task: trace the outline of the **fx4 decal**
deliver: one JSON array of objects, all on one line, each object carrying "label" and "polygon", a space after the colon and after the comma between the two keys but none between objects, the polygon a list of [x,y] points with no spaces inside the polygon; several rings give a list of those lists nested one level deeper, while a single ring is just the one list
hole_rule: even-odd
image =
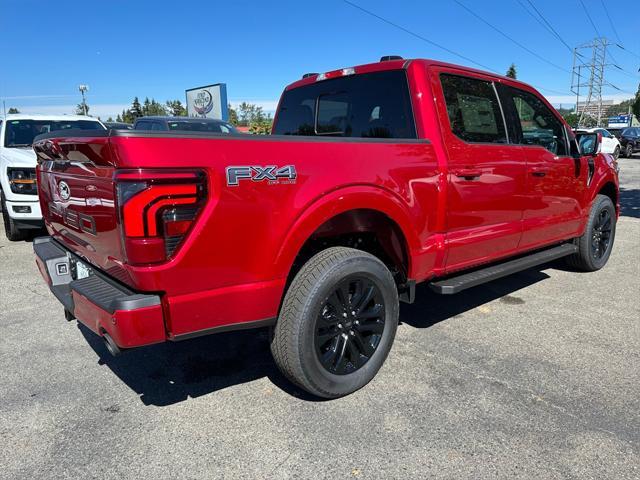
[{"label": "fx4 decal", "polygon": [[228,186],[238,186],[241,180],[250,180],[254,182],[258,182],[267,181],[268,184],[284,183],[289,184],[295,183],[297,176],[295,166],[291,165],[280,167],[270,165],[268,166],[230,166],[226,168],[226,177]]}]

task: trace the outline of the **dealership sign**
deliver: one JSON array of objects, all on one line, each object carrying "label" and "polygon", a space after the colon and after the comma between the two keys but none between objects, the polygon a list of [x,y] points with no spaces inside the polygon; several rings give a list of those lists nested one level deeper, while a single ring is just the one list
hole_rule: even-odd
[{"label": "dealership sign", "polygon": [[608,128],[625,128],[630,126],[632,117],[629,113],[629,115],[619,115],[615,117],[610,117],[608,120]]},{"label": "dealership sign", "polygon": [[187,115],[193,117],[202,117],[228,120],[228,114],[226,88],[226,84],[221,83],[212,85],[185,90],[186,95]]}]

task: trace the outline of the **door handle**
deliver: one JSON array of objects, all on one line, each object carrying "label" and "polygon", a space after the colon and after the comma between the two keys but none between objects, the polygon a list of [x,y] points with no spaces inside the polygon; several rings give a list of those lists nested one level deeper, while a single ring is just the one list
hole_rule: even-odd
[{"label": "door handle", "polygon": [[534,169],[530,172],[532,176],[537,177],[542,177],[546,176],[547,171],[536,169]]},{"label": "door handle", "polygon": [[468,168],[470,169],[461,169],[454,171],[454,173],[457,177],[462,178],[466,180],[473,180],[477,179],[482,175],[482,171],[479,169],[474,169]]}]

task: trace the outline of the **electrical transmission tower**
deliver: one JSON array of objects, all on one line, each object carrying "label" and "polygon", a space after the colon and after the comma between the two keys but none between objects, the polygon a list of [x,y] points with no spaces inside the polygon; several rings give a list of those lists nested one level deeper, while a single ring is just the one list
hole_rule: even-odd
[{"label": "electrical transmission tower", "polygon": [[[596,120],[599,127],[603,116],[602,95],[602,87],[607,84],[605,80],[605,67],[611,65],[606,63],[607,55],[607,47],[612,44],[605,38],[602,37],[574,48],[571,92],[576,95],[576,112],[579,116],[578,126],[582,126],[585,116],[593,116]],[[586,91],[586,100],[580,104],[581,91]]]}]

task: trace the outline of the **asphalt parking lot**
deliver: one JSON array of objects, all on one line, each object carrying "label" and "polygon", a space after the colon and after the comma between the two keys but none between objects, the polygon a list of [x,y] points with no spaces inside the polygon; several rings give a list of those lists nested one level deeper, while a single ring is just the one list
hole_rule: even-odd
[{"label": "asphalt parking lot", "polygon": [[402,306],[399,332],[387,363],[369,386],[345,399],[318,402],[285,382],[270,357],[265,330],[231,333],[140,349],[112,359],[96,336],[64,319],[62,308],[48,290],[35,265],[30,242],[9,243],[2,234],[0,250],[0,478],[117,478],[516,478],[639,479],[640,472],[640,157],[620,160],[623,207],[610,263],[600,272],[584,275],[546,265],[451,297],[439,297],[420,287],[416,304]]}]

